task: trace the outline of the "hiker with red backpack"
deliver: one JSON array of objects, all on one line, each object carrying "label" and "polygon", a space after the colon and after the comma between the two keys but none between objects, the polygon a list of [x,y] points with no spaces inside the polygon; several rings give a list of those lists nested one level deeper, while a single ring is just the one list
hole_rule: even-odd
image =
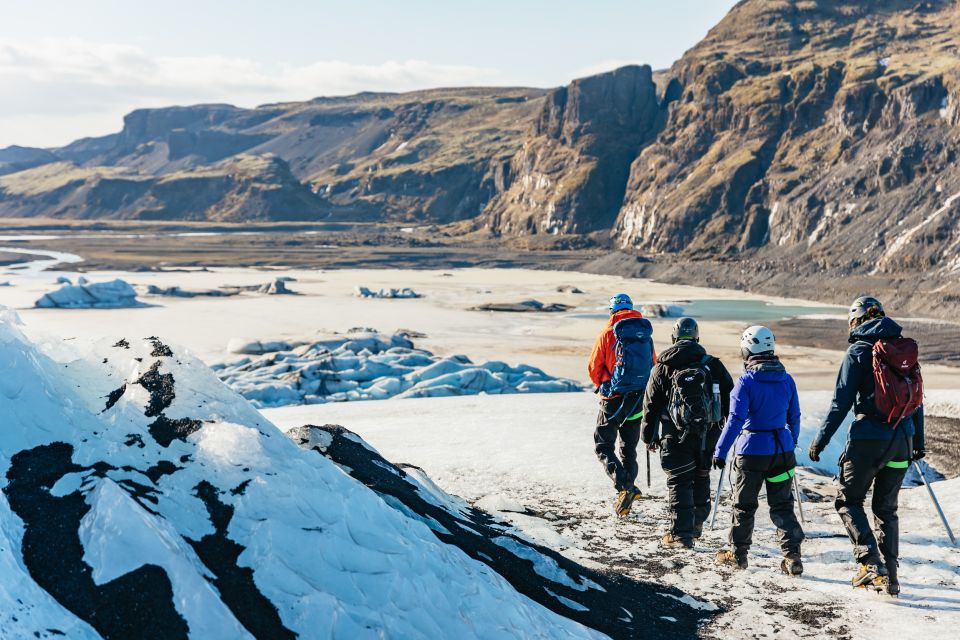
[{"label": "hiker with red backpack", "polygon": [[[854,547],[854,556],[860,567],[851,582],[856,587],[869,587],[896,596],[900,590],[897,572],[899,551],[898,498],[900,488],[911,461],[924,458],[923,391],[916,341],[902,337],[902,327],[885,315],[882,305],[875,297],[863,296],[854,301],[848,313],[849,347],[840,369],[830,410],[809,449],[809,458],[816,462],[852,408],[855,418],[849,429],[847,446],[840,459],[839,492],[835,505]],[[864,501],[872,486],[872,505],[876,532],[872,529],[864,508]]]},{"label": "hiker with red backpack", "polygon": [[617,495],[614,507],[615,513],[622,518],[629,514],[633,501],[642,494],[634,484],[639,471],[637,459],[637,446],[640,439],[640,421],[644,391],[656,359],[652,337],[653,328],[650,322],[634,309],[631,297],[621,293],[612,297],[609,302],[610,319],[596,339],[588,366],[588,373],[600,396],[600,408],[594,436],[596,454],[614,485]]},{"label": "hiker with red backpack", "polygon": [[660,539],[663,546],[692,548],[695,540],[702,536],[703,525],[710,512],[710,478],[712,455],[728,412],[733,380],[720,359],[710,355],[699,343],[699,327],[693,318],[686,317],[678,319],[671,336],[674,344],[660,354],[645,393],[642,421],[642,439],[650,452],[660,450],[661,465],[666,476],[671,523],[670,530]]}]

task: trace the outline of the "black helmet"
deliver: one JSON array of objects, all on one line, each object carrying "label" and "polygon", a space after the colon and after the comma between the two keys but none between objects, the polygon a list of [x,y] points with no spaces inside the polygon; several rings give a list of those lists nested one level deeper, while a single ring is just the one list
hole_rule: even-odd
[{"label": "black helmet", "polygon": [[885,315],[882,304],[875,298],[871,296],[860,296],[852,303],[848,313],[848,324],[850,328],[857,326],[868,320]]},{"label": "black helmet", "polygon": [[690,317],[683,317],[678,320],[674,326],[671,336],[673,342],[677,342],[680,340],[691,340],[695,342],[699,342],[699,329],[696,320]]}]

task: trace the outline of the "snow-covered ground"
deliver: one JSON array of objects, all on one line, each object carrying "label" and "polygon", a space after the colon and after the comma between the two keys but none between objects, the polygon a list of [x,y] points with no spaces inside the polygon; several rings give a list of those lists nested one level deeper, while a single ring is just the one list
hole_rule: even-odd
[{"label": "snow-covered ground", "polygon": [[[39,346],[23,335],[14,313],[0,309],[0,416],[0,638],[134,638],[148,624],[155,637],[227,638],[518,637],[564,638],[601,636],[519,593],[505,578],[455,546],[441,542],[424,521],[398,510],[324,457],[301,449],[189,354],[153,338],[88,343],[50,338]],[[539,555],[521,541],[512,541],[521,554]]]},{"label": "snow-covered ground", "polygon": [[[215,572],[190,541],[242,546],[233,571],[252,570],[254,586],[276,607],[281,623],[312,638],[336,629],[353,638],[366,623],[404,637],[420,632],[434,637],[586,635],[588,631],[520,594],[474,557],[438,543],[427,524],[378,498],[331,463],[317,463],[317,453],[293,448],[267,420],[220,385],[181,348],[159,357],[147,335],[182,345],[209,363],[225,359],[228,342],[307,341],[353,327],[424,332],[417,344],[438,355],[532,364],[552,375],[584,380],[585,361],[602,320],[603,303],[613,292],[626,291],[638,301],[772,301],[799,306],[807,303],[608,276],[540,271],[467,269],[444,271],[354,270],[326,271],[234,269],[162,273],[93,272],[90,280],[124,279],[136,285],[214,290],[225,285],[254,286],[277,277],[296,278],[298,295],[162,298],[141,309],[31,309],[61,274],[30,269],[0,271],[15,286],[2,288],[0,303],[20,308],[30,338],[57,335],[39,352],[13,332],[0,336],[6,375],[0,377],[0,407],[6,439],[0,434],[0,489],[20,453],[65,442],[73,449],[71,469],[50,480],[49,498],[70,511],[77,538],[72,544],[92,570],[80,591],[87,602],[130,590],[122,573],[149,578],[148,560],[170,574],[173,594],[197,588],[196,601],[159,597],[192,625],[236,629],[238,615],[218,590]],[[504,514],[524,535],[589,566],[684,589],[695,607],[723,606],[724,612],[704,632],[707,638],[937,636],[960,625],[960,554],[951,549],[922,488],[903,491],[903,596],[896,601],[853,590],[846,585],[854,563],[833,507],[829,475],[802,472],[808,512],[807,573],[800,581],[780,577],[771,525],[761,510],[752,566],[745,574],[715,570],[711,553],[725,541],[722,529],[708,533],[695,552],[660,550],[657,540],[664,529],[663,478],[654,458],[650,493],[625,523],[611,517],[612,490],[593,454],[594,396],[579,393],[391,400],[265,410],[280,427],[340,423],[361,434],[389,460],[420,465],[439,488]],[[93,633],[53,582],[42,589],[21,555],[23,537],[42,529],[29,523],[29,505],[8,499],[5,489],[0,506],[0,638],[52,628],[82,639]],[[827,405],[844,343],[831,350],[782,346],[783,359],[803,390],[804,446]],[[960,416],[960,369],[925,365],[929,411]],[[745,320],[703,320],[703,344],[738,372],[737,338]],[[157,362],[178,381],[161,430],[144,410],[152,396],[140,381]],[[468,311],[480,303],[527,298],[578,306],[567,314],[503,314]],[[395,562],[405,575],[388,587],[395,607],[372,606],[366,586],[382,580],[381,562]],[[357,285],[416,289],[422,299],[357,299]],[[934,484],[955,527],[960,528],[960,479]],[[829,474],[844,443],[839,433],[818,466]],[[653,319],[658,349],[665,347],[673,319]],[[128,388],[108,410],[98,414],[124,381]],[[83,350],[84,339],[109,335],[92,350]],[[122,335],[130,338],[131,350],[113,346]],[[28,479],[35,489],[48,478]],[[199,489],[202,478],[214,491]]]},{"label": "snow-covered ground", "polygon": [[[944,630],[960,626],[960,549],[952,548],[923,488],[904,489],[901,495],[901,597],[897,600],[850,588],[848,581],[855,569],[850,546],[831,502],[835,494],[830,477],[804,470],[799,477],[810,502],[805,502],[807,540],[803,547],[807,573],[800,579],[787,579],[778,572],[779,555],[772,524],[761,507],[750,570],[736,573],[715,568],[712,554],[724,544],[730,504],[723,499],[717,530],[708,532],[693,552],[661,549],[657,539],[666,530],[665,489],[657,458],[653,455],[649,494],[637,504],[629,521],[618,521],[612,514],[613,490],[593,454],[592,434],[596,399],[588,392],[545,396],[497,396],[385,401],[271,409],[263,413],[282,428],[311,424],[338,423],[358,433],[391,460],[419,465],[440,487],[488,509],[499,510],[526,535],[581,562],[679,586],[702,601],[731,608],[706,630],[707,638],[795,637],[906,638],[943,637]],[[960,483],[960,479],[933,483],[950,521],[960,530]],[[804,445],[829,399],[827,393],[803,394]],[[947,401],[958,392],[934,392]],[[641,488],[647,491],[641,452]],[[839,454],[831,449],[823,459]]]}]

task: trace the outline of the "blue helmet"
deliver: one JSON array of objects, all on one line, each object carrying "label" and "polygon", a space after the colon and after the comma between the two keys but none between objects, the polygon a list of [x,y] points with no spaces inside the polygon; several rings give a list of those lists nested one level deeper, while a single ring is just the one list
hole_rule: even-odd
[{"label": "blue helmet", "polygon": [[610,312],[614,312],[622,310],[633,310],[633,302],[629,295],[623,293],[619,293],[610,298],[609,305]]}]

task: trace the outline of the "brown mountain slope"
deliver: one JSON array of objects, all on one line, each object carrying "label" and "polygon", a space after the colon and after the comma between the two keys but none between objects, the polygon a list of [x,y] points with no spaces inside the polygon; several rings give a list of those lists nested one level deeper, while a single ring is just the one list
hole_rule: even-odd
[{"label": "brown mountain slope", "polygon": [[[367,94],[241,109],[227,105],[204,105],[135,111],[125,117],[122,132],[102,138],[84,139],[60,149],[44,150],[0,149],[0,170],[7,161],[11,168],[0,186],[0,216],[78,217],[200,219],[319,219],[331,217],[447,221],[475,217],[503,184],[506,166],[539,109],[544,91],[533,89],[437,89],[406,94]],[[256,174],[258,188],[252,191],[212,177],[237,158],[246,158],[238,185]],[[204,184],[196,203],[170,185]],[[61,172],[61,180],[39,181],[51,188],[37,192],[37,176]],[[102,176],[119,171],[124,179],[105,184]],[[262,158],[264,162],[251,164],[248,158]],[[263,201],[269,191],[271,205]],[[248,203],[237,201],[255,195]]]},{"label": "brown mountain slope", "polygon": [[80,167],[63,161],[0,177],[0,209],[5,215],[18,217],[37,216],[64,218],[167,220],[251,221],[260,220],[315,220],[329,215],[329,210],[309,189],[294,178],[285,162],[275,157],[238,155],[211,166],[154,176],[138,174],[125,168],[104,166]]},{"label": "brown mountain slope", "polygon": [[954,165],[960,146],[960,58],[960,10],[955,2],[749,0],[741,3],[671,70],[682,88],[656,143],[645,148],[634,163],[615,233],[621,245],[645,251],[682,251],[689,254],[729,254],[757,248],[762,255],[813,259],[823,268],[853,272],[952,269],[960,264],[960,206],[950,196],[960,191],[960,173]]}]

